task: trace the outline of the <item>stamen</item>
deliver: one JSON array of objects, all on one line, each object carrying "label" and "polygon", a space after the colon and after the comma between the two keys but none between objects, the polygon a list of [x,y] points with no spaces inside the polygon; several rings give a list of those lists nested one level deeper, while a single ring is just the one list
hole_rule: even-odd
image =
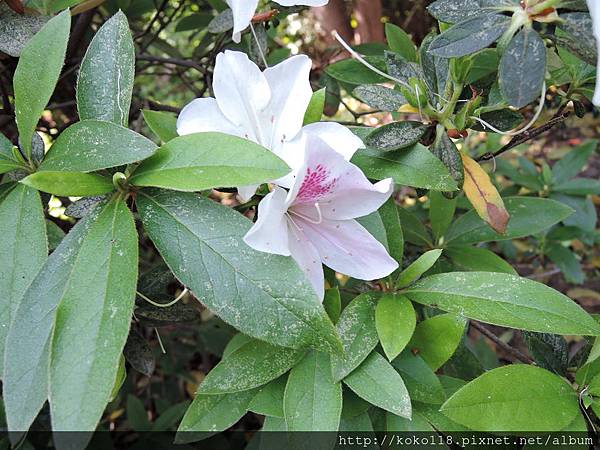
[{"label": "stamen", "polygon": [[338,33],[336,30],[332,30],[332,35],[351,55],[351,56],[357,60],[362,64],[374,72],[383,77],[393,81],[406,87],[412,89],[409,84],[390,75],[380,70],[368,62],[357,52],[347,43],[344,40]]},{"label": "stamen", "polygon": [[137,295],[149,303],[157,307],[162,308],[166,308],[172,306],[178,302],[189,292],[188,288],[184,288],[184,290],[172,301],[168,303],[159,303],[152,300],[140,292],[136,291]]},{"label": "stamen", "polygon": [[287,211],[289,211],[289,213],[294,214],[302,219],[314,224],[317,225],[321,224],[323,222],[323,218],[321,210],[318,202],[317,201],[314,205],[316,209],[318,214],[318,218],[316,221],[313,219],[305,215],[291,209]]},{"label": "stamen", "polygon": [[250,25],[251,31],[259,51],[262,60],[265,67],[265,68],[269,68],[266,58],[260,43],[253,25],[251,21]]},{"label": "stamen", "polygon": [[496,128],[487,122],[477,117],[472,116],[471,118],[477,121],[486,127],[499,134],[510,136],[516,136],[525,132],[529,130],[535,123],[539,118],[542,112],[544,106],[544,102],[546,90],[546,83],[544,80],[542,91],[538,108],[536,113],[530,122],[524,127],[520,129],[515,129],[507,131],[502,131]]}]

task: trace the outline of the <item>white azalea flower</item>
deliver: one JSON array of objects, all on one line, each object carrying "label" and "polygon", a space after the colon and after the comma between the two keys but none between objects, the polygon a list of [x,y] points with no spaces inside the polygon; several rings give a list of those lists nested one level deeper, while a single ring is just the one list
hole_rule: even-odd
[{"label": "white azalea flower", "polygon": [[[239,43],[241,39],[241,34],[250,24],[258,6],[259,0],[226,0],[227,5],[232,9],[234,22],[233,37],[234,42]],[[279,4],[286,7],[298,5],[307,6],[323,6],[327,4],[329,0],[274,0]]]},{"label": "white azalea flower", "polygon": [[[304,116],[312,95],[309,78],[312,62],[306,55],[295,56],[262,72],[243,52],[227,51],[217,56],[213,80],[214,98],[199,98],[194,100],[183,109],[178,119],[177,130],[180,135],[210,131],[226,133],[249,139],[271,150],[285,161],[292,169],[296,169],[303,161],[301,134]],[[305,132],[318,134],[332,146],[348,158],[359,148],[363,146],[362,141],[351,133],[345,126],[332,122],[322,122],[303,127]],[[248,200],[256,192],[256,186],[237,187],[242,200]],[[288,187],[291,176],[277,181],[281,185]]]},{"label": "white azalea flower", "polygon": [[593,32],[597,42],[598,56],[597,74],[596,83],[596,87],[594,96],[593,101],[594,105],[600,107],[600,0],[587,0],[588,9],[592,18],[593,24]]},{"label": "white azalea flower", "polygon": [[256,250],[293,257],[306,274],[320,298],[324,297],[324,277],[322,263],[337,271],[358,279],[371,280],[385,277],[398,268],[397,262],[390,257],[384,246],[354,219],[374,212],[389,198],[393,190],[393,183],[390,178],[373,184],[367,179],[361,170],[332,148],[322,138],[308,133],[305,137],[306,148],[304,162],[297,172],[294,182],[289,192],[277,186],[263,199],[258,208],[258,220],[245,236],[244,241]]}]

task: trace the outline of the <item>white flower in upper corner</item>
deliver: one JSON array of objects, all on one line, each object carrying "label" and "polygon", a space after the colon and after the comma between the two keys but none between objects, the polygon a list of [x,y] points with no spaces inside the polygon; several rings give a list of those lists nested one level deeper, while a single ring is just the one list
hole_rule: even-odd
[{"label": "white flower in upper corner", "polygon": [[592,18],[593,26],[593,32],[596,39],[597,44],[598,58],[596,80],[596,87],[593,102],[595,106],[600,107],[600,0],[587,0],[588,9]]},{"label": "white flower in upper corner", "polygon": [[[234,22],[233,35],[234,42],[239,43],[241,39],[241,34],[250,24],[258,6],[259,0],[226,0],[227,5],[232,9]],[[286,7],[299,5],[302,6],[323,6],[327,4],[329,0],[275,0],[276,3]]]},{"label": "white flower in upper corner", "polygon": [[374,212],[389,198],[394,188],[392,180],[388,179],[372,184],[358,167],[348,161],[320,138],[312,134],[307,134],[306,141],[305,161],[297,172],[294,182],[289,192],[277,186],[263,199],[258,208],[258,220],[245,236],[244,241],[251,247],[260,251],[293,257],[305,273],[321,300],[324,295],[324,276],[322,263],[336,271],[358,279],[367,280],[381,279],[398,268],[397,262],[391,258],[384,246],[354,219]]},{"label": "white flower in upper corner", "polygon": [[[302,55],[294,56],[262,72],[258,66],[251,61],[244,52],[227,51],[217,56],[213,80],[213,87],[215,98],[197,98],[190,103],[181,111],[177,124],[177,130],[180,135],[209,131],[226,133],[249,139],[269,149],[285,161],[293,170],[302,162],[302,146],[295,142],[287,148],[287,144],[299,136],[303,124],[304,116],[312,95],[309,78],[312,62],[307,56]],[[332,122],[322,122],[303,127],[306,132],[317,133],[338,151],[350,155],[363,146],[362,141],[351,133],[345,126]],[[255,193],[257,186],[238,187],[239,195],[244,200],[248,200]],[[287,187],[285,178],[277,183]]]}]

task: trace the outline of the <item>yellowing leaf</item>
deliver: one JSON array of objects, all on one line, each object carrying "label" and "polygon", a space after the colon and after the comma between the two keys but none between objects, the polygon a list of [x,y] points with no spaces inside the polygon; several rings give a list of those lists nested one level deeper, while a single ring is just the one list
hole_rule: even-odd
[{"label": "yellowing leaf", "polygon": [[398,112],[407,113],[417,113],[419,112],[417,108],[414,107],[409,104],[404,104],[398,111]]},{"label": "yellowing leaf", "polygon": [[486,222],[497,232],[501,234],[505,234],[510,217],[505,207],[503,200],[487,174],[478,163],[468,156],[461,154],[463,162],[465,174],[464,184],[463,188],[467,197],[481,218]]}]

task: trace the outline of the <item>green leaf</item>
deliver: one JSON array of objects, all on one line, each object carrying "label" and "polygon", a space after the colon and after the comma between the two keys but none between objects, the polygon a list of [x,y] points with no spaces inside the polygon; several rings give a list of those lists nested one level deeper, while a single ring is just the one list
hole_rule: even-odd
[{"label": "green leaf", "polygon": [[436,138],[433,144],[430,148],[432,153],[440,160],[447,169],[458,187],[462,189],[465,177],[465,171],[461,154],[456,145],[448,135],[446,130],[442,125],[437,125]]},{"label": "green leaf", "polygon": [[499,68],[499,85],[504,96],[510,105],[518,109],[522,108],[540,97],[546,71],[546,46],[540,35],[531,27],[524,27],[511,41],[502,55]]},{"label": "green leaf", "polygon": [[446,198],[442,193],[435,191],[431,191],[429,194],[430,200],[429,219],[430,217],[431,226],[434,236],[437,239],[441,238],[445,234],[453,220],[457,202],[456,198],[450,199]]},{"label": "green leaf", "polygon": [[404,235],[406,241],[415,245],[430,247],[434,245],[430,234],[428,230],[419,219],[416,215],[403,208],[398,205],[398,212],[401,222]]},{"label": "green leaf", "polygon": [[156,362],[152,351],[147,340],[138,332],[134,330],[131,330],[123,352],[125,358],[135,370],[149,377],[151,377],[155,369]]},{"label": "green leaf", "polygon": [[516,271],[510,264],[490,250],[481,247],[461,246],[448,247],[444,250],[445,254],[451,259],[454,266],[457,270],[462,271],[497,272],[517,275]]},{"label": "green leaf", "polygon": [[437,35],[435,32],[430,32],[423,40],[419,50],[420,64],[423,71],[423,78],[429,88],[430,94],[430,100],[434,106],[441,106],[441,103],[444,98],[449,75],[449,60],[444,58],[437,57],[429,53],[429,47]]},{"label": "green leaf", "polygon": [[443,250],[441,249],[435,249],[427,252],[422,255],[408,267],[403,271],[400,274],[396,283],[398,287],[405,287],[417,280],[435,264],[441,255]]},{"label": "green leaf", "polygon": [[504,431],[554,431],[562,429],[571,423],[579,411],[578,395],[565,380],[543,369],[526,365],[509,365],[485,373],[456,392],[442,407],[441,412],[451,419],[474,430],[495,432]]},{"label": "green leaf", "polygon": [[252,225],[251,221],[229,208],[197,195],[155,190],[138,194],[137,202],[138,209],[146,230],[174,274],[209,308],[225,321],[248,335],[277,345],[299,347],[310,345],[328,351],[338,351],[341,346],[334,327],[309,283],[291,258],[254,251],[243,242],[242,238]]},{"label": "green leaf", "polygon": [[362,85],[355,88],[352,94],[364,103],[373,108],[384,111],[395,111],[399,109],[404,105],[408,103],[405,97],[399,92],[393,89],[378,85]]},{"label": "green leaf", "polygon": [[[593,33],[593,22],[590,14],[585,12],[571,12],[560,14],[561,21],[557,25],[571,35],[574,39],[576,44],[582,48],[587,53],[594,55],[597,53],[596,44]],[[585,60],[593,65],[594,61],[589,61]]]},{"label": "green leaf", "polygon": [[389,247],[387,239],[387,234],[381,217],[378,211],[374,211],[374,212],[366,216],[354,219],[362,226],[377,240],[389,251]]},{"label": "green leaf", "polygon": [[435,275],[425,278],[409,288],[406,294],[413,301],[465,316],[469,318],[496,325],[532,331],[569,335],[600,335],[600,327],[596,321],[571,299],[549,287],[531,280],[512,275],[488,272],[455,272]]},{"label": "green leaf", "polygon": [[385,229],[388,243],[388,253],[399,263],[399,268],[391,275],[394,276],[399,271],[402,264],[404,252],[404,237],[397,206],[393,198],[391,198],[378,210]]},{"label": "green leaf", "polygon": [[[386,432],[431,432],[435,433],[435,429],[431,426],[425,417],[416,411],[414,411],[411,420],[394,415],[390,413],[386,413]],[[389,448],[392,449],[401,448],[401,446],[396,446],[392,444]],[[449,448],[445,446],[441,448]]]},{"label": "green leaf", "polygon": [[195,13],[184,17],[178,21],[175,28],[175,32],[182,32],[206,28],[211,21],[212,21],[214,17],[212,14],[202,13]]},{"label": "green leaf", "polygon": [[0,51],[17,58],[27,43],[42,27],[47,22],[48,17],[30,14],[19,14],[14,11],[5,3],[0,3]]},{"label": "green leaf", "polygon": [[292,369],[285,388],[284,405],[285,418],[289,431],[337,431],[339,426],[342,407],[342,387],[339,381],[334,381],[332,377],[330,359],[328,354],[312,351],[296,366]]},{"label": "green leaf", "polygon": [[492,4],[498,0],[437,0],[427,7],[428,12],[439,21],[449,23],[456,23],[468,18],[487,13],[484,8],[494,5]]},{"label": "green leaf", "polygon": [[491,14],[472,17],[456,24],[444,32],[434,39],[429,48],[429,52],[436,56],[448,58],[465,56],[474,53],[487,47],[494,42],[507,31],[511,22],[511,18],[500,14]]},{"label": "green leaf", "polygon": [[[339,81],[355,85],[366,84],[376,84],[389,81],[388,79],[374,72],[365,66],[359,61],[349,58],[330,65],[325,69],[326,74]],[[374,57],[365,57],[365,60],[379,69],[385,72],[386,66],[384,58],[379,56]]]},{"label": "green leaf", "polygon": [[456,183],[442,162],[437,158],[425,147],[419,143],[411,147],[391,152],[378,150],[370,148],[361,149],[352,157],[352,162],[362,169],[369,178],[380,180],[391,177],[396,184],[441,191],[455,191],[457,187]]},{"label": "green leaf", "polygon": [[416,323],[416,315],[412,304],[408,298],[402,295],[392,294],[384,294],[378,301],[375,314],[375,320],[377,333],[385,354],[390,361],[394,360],[402,351],[406,346],[410,340],[415,329]]},{"label": "green leaf", "polygon": [[593,154],[596,153],[598,146],[598,140],[592,140],[571,150],[562,158],[558,160],[552,168],[553,178],[556,184],[564,183],[579,174],[583,169],[585,165]]},{"label": "green leaf", "polygon": [[546,250],[546,254],[551,261],[555,263],[562,272],[568,282],[576,284],[582,284],[585,280],[585,273],[575,253],[566,247],[558,243],[551,243]]},{"label": "green leaf", "polygon": [[230,354],[211,370],[202,383],[199,390],[199,394],[225,394],[249,390],[266,384],[284,374],[302,359],[304,352],[297,350],[276,346],[257,340],[252,340]]},{"label": "green leaf", "polygon": [[149,431],[151,428],[151,424],[143,402],[136,396],[129,394],[127,397],[126,407],[127,421],[133,430],[139,432]]},{"label": "green leaf", "polygon": [[177,116],[168,112],[147,110],[143,110],[143,116],[145,121],[154,134],[159,137],[161,141],[165,143],[177,137],[178,137],[177,128]]},{"label": "green leaf", "polygon": [[539,366],[545,369],[556,373],[562,376],[566,375],[567,368],[569,364],[569,347],[564,337],[557,335],[545,333],[541,333],[523,332],[522,335],[526,344],[531,354]]},{"label": "green leaf", "polygon": [[600,181],[598,180],[587,178],[574,178],[553,186],[553,191],[569,195],[583,196],[592,195],[600,195]]},{"label": "green leaf", "polygon": [[434,371],[438,369],[447,361],[451,358],[459,345],[463,336],[466,323],[465,319],[452,314],[444,314],[432,317],[421,322],[417,326],[411,340],[408,346],[412,351],[417,352],[430,367]]},{"label": "green leaf", "polygon": [[446,399],[444,390],[440,381],[431,368],[420,355],[414,355],[411,351],[404,351],[392,364],[398,371],[402,377],[410,394],[411,400],[438,405],[443,403]]},{"label": "green leaf", "polygon": [[377,128],[366,137],[365,144],[370,147],[387,152],[401,149],[415,145],[423,138],[428,128],[420,122],[412,121],[404,121],[390,123]]},{"label": "green leaf", "polygon": [[112,122],[118,125],[127,126],[134,82],[135,72],[135,54],[133,41],[126,16],[122,11],[118,11],[112,18],[105,22],[93,38],[81,63],[77,87],[77,103],[80,120],[94,119]]},{"label": "green leaf", "polygon": [[70,11],[66,10],[57,16],[49,20],[42,28],[26,45],[21,54],[13,79],[15,102],[15,113],[21,142],[27,155],[31,155],[32,147],[32,138],[39,119],[43,112],[53,92],[63,66],[69,35],[71,18]]},{"label": "green leaf", "polygon": [[324,308],[333,323],[336,324],[339,320],[341,313],[341,297],[339,289],[336,287],[334,288],[326,289],[325,292],[323,303]]},{"label": "green leaf", "polygon": [[175,444],[181,444],[193,442],[204,439],[227,429],[233,425],[245,414],[252,399],[256,393],[255,389],[243,392],[238,392],[230,394],[216,395],[206,395],[198,394],[186,412],[178,429],[175,439]]},{"label": "green leaf", "polygon": [[3,371],[5,341],[12,319],[15,315],[19,302],[27,288],[47,258],[48,250],[46,227],[43,208],[39,193],[28,187],[21,185],[17,185],[0,198],[0,232],[4,238],[0,241],[0,259],[6,262],[0,274],[0,338],[0,378]]},{"label": "green leaf", "polygon": [[114,191],[114,186],[111,180],[100,175],[77,172],[42,171],[31,174],[19,182],[41,191],[50,193],[59,196],[92,196],[105,194]]},{"label": "green leaf", "polygon": [[485,49],[473,56],[472,61],[472,66],[464,83],[471,84],[480,80],[489,75],[494,73],[498,70],[499,58],[497,49]]},{"label": "green leaf", "polygon": [[323,88],[313,93],[309,104],[305,113],[303,125],[308,125],[314,123],[319,122],[322,118],[325,105],[326,95],[326,88]]},{"label": "green leaf", "polygon": [[571,208],[559,202],[550,199],[530,197],[509,197],[503,199],[507,210],[511,217],[505,234],[501,235],[492,230],[478,215],[476,211],[472,210],[462,216],[452,224],[446,235],[446,242],[454,244],[467,244],[492,241],[508,240],[536,234],[569,217],[574,212]]},{"label": "green leaf", "polygon": [[410,36],[401,28],[391,23],[385,23],[385,32],[389,48],[393,51],[399,54],[407,60],[413,62],[417,62],[416,48]]},{"label": "green leaf", "polygon": [[54,222],[46,219],[46,232],[48,240],[48,247],[49,251],[54,251],[58,246],[62,240],[65,236],[65,232]]},{"label": "green leaf", "polygon": [[[48,373],[50,365],[50,347],[56,314],[59,305],[65,298],[69,303],[85,299],[98,300],[93,297],[103,293],[107,286],[99,276],[106,275],[103,258],[112,252],[114,244],[110,242],[113,217],[119,203],[114,201],[105,206],[96,208],[75,225],[56,250],[52,253],[27,289],[16,311],[6,342],[4,382],[4,397],[9,427],[13,430],[27,430],[48,396]],[[73,341],[77,344],[84,343],[96,333],[89,329]],[[123,275],[136,268],[133,263],[122,258],[124,264]],[[100,384],[103,392],[108,379],[111,389],[116,377],[111,376]],[[63,383],[63,388],[76,389],[80,387],[74,382]],[[125,319],[129,325],[129,318],[115,317],[115,327]],[[112,369],[116,371],[118,361],[114,359]],[[70,365],[76,370],[80,365]],[[93,301],[88,306],[96,307]],[[108,401],[109,391],[104,399]],[[80,314],[81,318],[90,317]]]},{"label": "green leaf", "polygon": [[283,404],[284,400],[284,394],[287,382],[287,376],[282,376],[272,381],[260,388],[252,400],[248,408],[251,411],[262,415],[283,418],[284,416]]},{"label": "green leaf", "polygon": [[344,378],[361,364],[364,360],[368,356],[378,343],[378,338],[375,323],[375,310],[376,306],[375,297],[371,294],[366,293],[358,296],[343,310],[337,325],[338,332],[343,344],[344,354],[337,354],[332,357],[331,364],[333,376],[334,380],[338,381]]},{"label": "green leaf", "polygon": [[112,200],[103,208],[89,233],[74,265],[72,275],[66,286],[57,310],[51,348],[49,393],[53,430],[94,430],[104,411],[115,380],[119,360],[127,339],[134,306],[138,269],[138,248],[137,233],[133,216],[123,199],[119,196]]},{"label": "green leaf", "polygon": [[8,157],[3,154],[0,154],[0,175],[17,169],[23,168],[21,164],[13,158],[12,157]]},{"label": "green leaf", "polygon": [[387,361],[380,355],[376,352],[372,352],[369,356],[354,372],[344,379],[344,383],[360,397],[372,404],[380,408],[402,417],[411,418],[412,410],[410,398],[405,385],[401,377]]},{"label": "green leaf", "polygon": [[107,168],[115,167],[143,160],[153,155],[157,148],[153,142],[139,134],[122,126],[110,122],[95,120],[84,120],[69,127],[62,133],[50,149],[40,167],[39,171],[56,171],[89,172]]},{"label": "green leaf", "polygon": [[137,186],[153,186],[182,191],[198,191],[210,188],[240,186],[263,183],[286,175],[290,170],[285,163],[270,151],[246,139],[220,133],[199,133],[178,137],[160,147],[156,154],[142,163],[130,178],[130,182]]}]

